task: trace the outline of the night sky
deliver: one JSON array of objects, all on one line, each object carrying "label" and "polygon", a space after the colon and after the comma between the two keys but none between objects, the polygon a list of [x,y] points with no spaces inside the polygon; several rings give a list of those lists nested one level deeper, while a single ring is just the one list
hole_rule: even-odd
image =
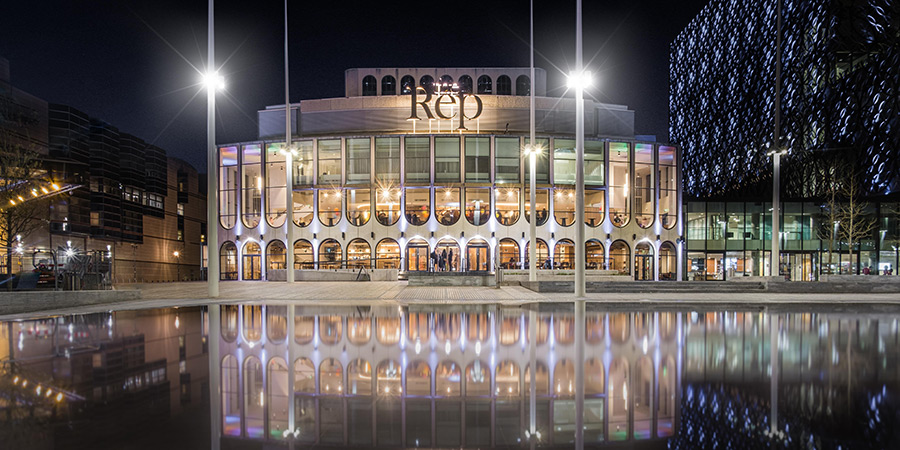
[{"label": "night sky", "polygon": [[[170,156],[181,157],[205,173],[206,103],[198,84],[207,55],[207,2],[200,0],[91,0],[9,0],[0,5],[0,55],[9,60],[13,85],[52,103],[67,104],[166,149]],[[344,96],[343,71],[356,67],[528,67],[528,2],[396,2],[290,1],[291,101]],[[584,1],[584,60],[596,77],[591,93],[597,100],[627,105],[636,112],[636,134],[654,134],[661,142],[668,139],[668,45],[709,0]],[[256,139],[256,111],[270,104],[283,104],[283,2],[275,0],[216,1],[216,61],[226,79],[227,93],[218,97],[217,141],[221,143]],[[535,6],[536,65],[548,71],[548,96],[560,96],[565,89],[564,74],[574,66],[575,2],[536,1]]]}]

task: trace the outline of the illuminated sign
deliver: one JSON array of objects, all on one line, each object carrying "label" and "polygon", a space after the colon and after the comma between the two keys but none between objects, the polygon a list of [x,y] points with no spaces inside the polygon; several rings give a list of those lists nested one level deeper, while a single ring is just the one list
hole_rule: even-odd
[{"label": "illuminated sign", "polygon": [[[477,119],[483,113],[483,102],[477,95],[457,92],[458,91],[442,91],[433,95],[431,91],[419,86],[410,93],[411,103],[411,112],[408,120],[421,120],[418,114],[420,106],[424,112],[425,116],[429,119],[449,120],[458,119],[456,130],[466,130],[465,121]],[[470,116],[466,115],[465,104],[467,100],[475,100],[476,109],[474,115]],[[419,94],[421,90],[426,96],[419,102]]]}]

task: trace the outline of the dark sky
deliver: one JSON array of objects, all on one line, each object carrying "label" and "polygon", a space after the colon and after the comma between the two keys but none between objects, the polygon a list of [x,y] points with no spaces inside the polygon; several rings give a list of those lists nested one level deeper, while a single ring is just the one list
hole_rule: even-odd
[{"label": "dark sky", "polygon": [[[0,55],[10,60],[13,85],[50,102],[68,104],[160,146],[205,172],[206,103],[198,85],[199,75],[191,65],[202,68],[206,58],[207,2],[200,0],[53,0],[4,1],[0,8]],[[367,1],[363,2],[290,0],[291,101],[343,96],[343,70],[355,67],[481,67],[528,66],[528,1],[418,2]],[[595,75],[594,97],[602,101],[624,104],[636,111],[636,132],[668,139],[668,45],[709,0],[619,0],[584,2],[584,59]],[[283,2],[275,0],[233,1],[216,1],[216,61],[226,79],[227,93],[218,97],[217,141],[221,143],[256,139],[256,111],[267,105],[283,103]],[[564,74],[574,63],[575,2],[539,1],[535,1],[536,65],[548,71],[548,95],[559,96],[564,90]]]}]

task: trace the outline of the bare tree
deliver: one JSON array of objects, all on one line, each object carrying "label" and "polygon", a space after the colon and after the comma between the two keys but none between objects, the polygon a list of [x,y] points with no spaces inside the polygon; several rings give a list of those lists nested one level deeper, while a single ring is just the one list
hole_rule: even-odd
[{"label": "bare tree", "polygon": [[[820,240],[828,242],[828,261],[822,267],[829,267],[830,274],[830,265],[833,261],[833,250],[835,246],[835,242],[839,239],[839,231],[838,227],[841,219],[841,206],[839,193],[840,188],[837,182],[830,182],[826,188],[826,198],[824,203],[821,208],[819,225],[817,228],[817,234]],[[838,264],[838,273],[840,270],[840,264]]]},{"label": "bare tree", "polygon": [[840,237],[847,242],[850,261],[852,265],[854,245],[869,237],[877,226],[877,220],[869,215],[869,204],[861,199],[863,192],[858,173],[854,170],[850,173],[842,187],[841,193],[845,200],[840,206],[839,213],[840,219]]}]

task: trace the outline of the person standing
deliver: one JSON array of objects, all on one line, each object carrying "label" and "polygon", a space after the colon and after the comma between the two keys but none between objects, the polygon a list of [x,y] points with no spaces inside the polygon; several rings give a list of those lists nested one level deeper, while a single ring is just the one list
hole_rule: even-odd
[{"label": "person standing", "polygon": [[448,255],[448,260],[447,264],[448,268],[448,271],[452,271],[454,266],[453,265],[453,251],[454,250],[450,249]]},{"label": "person standing", "polygon": [[447,254],[447,250],[445,249],[441,252],[440,257],[440,269],[442,272],[445,271],[446,266]]}]

